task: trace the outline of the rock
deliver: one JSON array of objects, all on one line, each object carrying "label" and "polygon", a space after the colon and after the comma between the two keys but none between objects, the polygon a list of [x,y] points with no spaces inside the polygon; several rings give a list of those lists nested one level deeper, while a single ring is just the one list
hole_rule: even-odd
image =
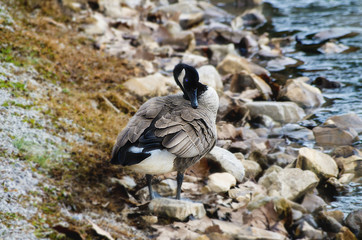
[{"label": "rock", "polygon": [[313,131],[305,127],[301,126],[297,124],[288,123],[279,128],[273,128],[271,132],[270,131],[270,135],[274,136],[275,135],[279,135],[283,137],[287,136],[289,139],[293,139],[298,141],[310,141],[314,140],[314,136]]},{"label": "rock", "polygon": [[240,93],[245,90],[250,89],[258,89],[264,100],[270,100],[270,96],[272,95],[272,91],[269,85],[262,79],[256,75],[252,73],[251,74],[244,70],[239,73],[235,74],[231,77],[230,90],[232,92],[236,92]]},{"label": "rock", "polygon": [[155,191],[163,197],[171,196],[175,196],[176,195],[177,183],[175,180],[169,179],[165,179],[160,182],[161,183],[155,184],[152,185],[152,186]]},{"label": "rock", "polygon": [[359,210],[355,210],[348,214],[348,215],[345,220],[345,225],[355,234],[358,239],[362,239],[362,209],[357,209]]},{"label": "rock", "polygon": [[362,133],[362,119],[355,113],[349,113],[347,114],[339,115],[330,117],[325,121],[325,125],[334,125],[341,129],[348,128],[352,128],[358,133]]},{"label": "rock", "polygon": [[235,140],[235,138],[240,137],[241,133],[232,125],[233,124],[227,123],[220,125],[220,122],[217,126],[217,135],[218,139],[222,139],[223,140],[228,139]]},{"label": "rock", "polygon": [[[267,158],[269,163],[273,163],[283,168],[294,161],[297,158],[293,156],[282,152],[275,152],[277,153],[267,154]],[[246,166],[245,167],[246,169]]]},{"label": "rock", "polygon": [[340,88],[341,87],[341,83],[335,81],[331,81],[327,79],[324,77],[318,77],[311,83],[313,84],[320,89],[327,88],[327,89],[331,89]]},{"label": "rock", "polygon": [[101,35],[105,34],[109,27],[109,25],[106,19],[103,15],[99,13],[95,13],[93,16],[94,22],[90,24],[85,26],[84,29],[85,33],[89,35]]},{"label": "rock", "polygon": [[123,186],[127,189],[134,189],[137,185],[132,177],[127,176],[123,176],[121,179],[113,178],[111,178],[111,182],[114,182],[119,184]]},{"label": "rock", "polygon": [[286,83],[284,88],[280,93],[281,97],[287,99],[296,103],[300,106],[304,108],[312,108],[321,106],[324,102],[323,96],[321,92],[318,88],[312,86],[298,79],[289,79]]},{"label": "rock", "polygon": [[323,208],[323,207],[327,205],[325,201],[323,199],[316,195],[312,193],[308,193],[304,196],[303,200],[302,205],[309,213],[313,213],[314,211],[318,209],[319,210]]},{"label": "rock", "polygon": [[266,68],[270,71],[273,72],[277,72],[282,71],[289,67],[296,67],[300,65],[302,65],[303,62],[300,61],[289,57],[281,56],[268,61]]},{"label": "rock", "polygon": [[341,172],[346,173],[354,174],[354,177],[358,177],[362,176],[362,157],[357,155],[355,155],[345,158],[341,157],[337,158],[335,158],[335,160],[340,168],[342,169]]},{"label": "rock", "polygon": [[244,70],[250,73],[254,73],[258,76],[269,76],[270,74],[267,70],[256,64],[250,62],[245,58],[231,54],[229,54],[217,65],[217,69],[221,75],[232,74],[238,73]]},{"label": "rock", "polygon": [[152,216],[148,215],[150,216],[145,215],[147,216],[142,216],[142,218],[146,223],[151,224],[156,224],[158,221],[158,217],[156,216]]},{"label": "rock", "polygon": [[223,45],[216,44],[212,44],[208,46],[209,51],[211,52],[211,56],[210,63],[213,64],[218,65],[226,56],[230,54],[233,55],[237,55],[234,44],[230,44],[232,43]]},{"label": "rock", "polygon": [[342,226],[337,220],[330,216],[326,215],[324,211],[321,211],[316,214],[315,218],[318,224],[324,231],[329,232],[337,233],[341,231]]},{"label": "rock", "polygon": [[197,69],[197,70],[199,74],[200,82],[214,88],[216,90],[222,92],[223,90],[223,83],[221,77],[215,67],[211,65],[205,65],[201,67]]},{"label": "rock", "polygon": [[311,83],[313,84],[320,89],[327,88],[327,89],[331,89],[340,88],[342,86],[341,83],[335,81],[331,81],[324,77],[318,77]]},{"label": "rock", "polygon": [[330,29],[319,32],[314,35],[313,38],[322,42],[327,41],[333,39],[338,39],[352,37],[357,35],[357,33],[347,29],[343,28],[332,28],[334,29]]},{"label": "rock", "polygon": [[296,230],[297,234],[295,235],[299,238],[310,239],[326,239],[327,237],[327,233],[324,232],[324,231],[316,229],[310,225],[307,221],[302,221],[298,226]]},{"label": "rock", "polygon": [[139,15],[138,11],[134,9],[126,7],[122,7],[121,4],[121,0],[101,0],[103,1],[99,1],[99,5],[100,11],[102,11],[105,15],[115,19],[120,18],[120,19],[129,18],[134,18]]},{"label": "rock", "polygon": [[166,77],[159,73],[155,73],[155,74],[144,77],[130,79],[124,83],[124,86],[139,96],[161,95],[165,95],[170,93],[169,87],[175,87],[175,85],[174,80],[170,77]]},{"label": "rock", "polygon": [[153,35],[157,42],[161,45],[171,45],[174,49],[184,51],[186,50],[191,51],[194,49],[196,44],[195,39],[194,33],[190,31],[182,30],[182,29],[178,23],[171,21],[167,21],[164,25],[160,26],[157,30]]},{"label": "rock", "polygon": [[256,179],[256,178],[262,171],[262,169],[258,163],[254,161],[250,160],[243,160],[242,163],[245,169],[245,177],[248,179]]},{"label": "rock", "polygon": [[348,46],[341,44],[337,44],[333,42],[327,42],[319,48],[318,47],[318,51],[324,54],[330,54],[341,53],[348,50],[349,48]]},{"label": "rock", "polygon": [[214,225],[218,226],[221,231],[221,232],[231,234],[234,236],[234,239],[257,239],[270,240],[287,239],[283,235],[270,231],[250,226],[244,226],[240,227],[240,225],[230,222],[213,219],[212,220]]},{"label": "rock", "polygon": [[205,19],[210,19],[214,20],[221,19],[229,19],[233,16],[226,11],[220,8],[215,6],[207,1],[197,1],[197,5],[202,11],[205,15]]},{"label": "rock", "polygon": [[351,145],[356,141],[358,140],[358,136],[357,132],[353,129],[352,128],[344,129],[339,128],[333,125],[322,125],[324,126],[320,126],[313,128],[313,132],[315,137],[316,143],[319,145]]},{"label": "rock", "polygon": [[293,102],[271,102],[260,101],[247,103],[245,105],[249,110],[251,116],[266,115],[270,117],[275,121],[285,123],[296,122],[301,120],[305,115],[304,110],[297,105]]},{"label": "rock", "polygon": [[151,201],[148,207],[151,212],[158,215],[165,216],[177,219],[181,221],[185,220],[191,216],[197,219],[199,219],[205,216],[206,212],[202,203],[198,203],[189,201],[172,199],[164,198],[156,198]]},{"label": "rock", "polygon": [[340,232],[336,234],[335,239],[338,240],[358,240],[356,236],[351,232],[351,230],[344,226],[343,226],[340,231]]},{"label": "rock", "polygon": [[303,147],[299,151],[299,153],[296,164],[296,167],[300,168],[304,170],[310,170],[315,173],[318,177],[323,179],[327,179],[331,177],[337,177],[338,173],[338,168],[336,163],[333,158],[328,155],[316,150]]},{"label": "rock", "polygon": [[268,196],[279,196],[293,201],[301,197],[313,189],[318,185],[319,181],[318,177],[312,172],[308,170],[304,171],[298,168],[289,168],[283,169],[277,166],[271,166],[266,172],[259,180],[258,183],[264,186],[268,191]]},{"label": "rock", "polygon": [[[197,67],[204,65],[208,63],[208,59],[205,57],[198,55],[188,53],[184,53],[182,57],[182,62],[184,63],[192,66]],[[201,81],[201,78],[200,79]],[[221,82],[221,79],[220,80]]]},{"label": "rock", "polygon": [[243,25],[247,27],[249,26],[252,27],[258,27],[262,25],[266,22],[266,18],[264,16],[261,12],[256,10],[257,9],[253,9],[251,10],[246,12],[242,15]]},{"label": "rock", "polygon": [[210,175],[209,174],[207,186],[211,189],[210,190],[217,193],[222,192],[227,192],[231,187],[236,185],[236,180],[234,176],[229,173],[225,172],[223,173],[214,173]]},{"label": "rock", "polygon": [[341,184],[345,184],[345,185],[349,183],[355,178],[355,174],[353,173],[344,173],[346,174],[342,174],[340,178],[338,179]]},{"label": "rock", "polygon": [[223,170],[224,170],[234,176],[236,180],[240,182],[243,180],[245,173],[244,167],[241,162],[241,161],[236,158],[231,152],[225,149],[215,146],[205,157],[219,164]]},{"label": "rock", "polygon": [[236,0],[235,3],[237,8],[250,7],[259,5],[264,1],[262,0]]},{"label": "rock", "polygon": [[202,22],[204,18],[204,14],[201,12],[198,12],[194,13],[181,13],[179,18],[179,22],[180,26],[184,29],[187,29],[192,27]]},{"label": "rock", "polygon": [[325,212],[326,215],[332,217],[336,220],[341,224],[343,224],[344,217],[344,213],[342,211],[338,210],[332,210],[334,211],[329,211]]},{"label": "rock", "polygon": [[334,148],[331,154],[331,156],[335,158],[342,157],[346,158],[355,155],[361,155],[358,150],[351,146],[336,146],[338,147]]}]

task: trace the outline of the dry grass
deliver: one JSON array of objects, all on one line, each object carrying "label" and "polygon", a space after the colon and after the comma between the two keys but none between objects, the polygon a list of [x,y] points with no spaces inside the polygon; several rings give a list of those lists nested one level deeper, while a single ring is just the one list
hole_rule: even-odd
[{"label": "dry grass", "polygon": [[[72,29],[78,29],[78,26],[71,22],[65,13],[53,6],[57,1],[50,0],[42,1],[32,0],[34,1],[15,1],[17,5],[14,9],[13,16],[22,15],[14,12],[22,11],[23,16],[15,20],[20,23],[13,32],[4,29],[0,29],[0,44],[9,48],[12,61],[16,61],[17,65],[27,65],[34,66],[43,77],[38,81],[49,81],[58,85],[63,89],[62,93],[49,95],[47,99],[43,99],[40,104],[47,104],[51,109],[45,113],[58,125],[58,131],[77,133],[85,137],[93,145],[76,145],[71,147],[71,159],[75,164],[71,166],[57,166],[48,171],[60,188],[70,192],[72,196],[62,199],[67,206],[75,206],[76,211],[88,208],[103,210],[119,211],[125,206],[120,199],[122,195],[117,188],[109,191],[108,181],[110,177],[122,175],[122,170],[109,164],[110,151],[118,133],[125,125],[130,117],[141,103],[136,97],[125,94],[122,84],[127,78],[144,74],[141,70],[127,61],[106,55],[94,48],[92,40],[88,39]],[[57,118],[64,118],[71,119],[78,127],[59,124]],[[30,17],[33,9],[41,9],[40,14],[36,17]],[[109,203],[107,208],[94,204],[94,202]],[[48,15],[53,15],[58,22],[54,22]],[[113,107],[106,103],[105,98],[111,102]],[[118,114],[114,108],[120,109]],[[70,30],[66,25],[73,26]]]}]

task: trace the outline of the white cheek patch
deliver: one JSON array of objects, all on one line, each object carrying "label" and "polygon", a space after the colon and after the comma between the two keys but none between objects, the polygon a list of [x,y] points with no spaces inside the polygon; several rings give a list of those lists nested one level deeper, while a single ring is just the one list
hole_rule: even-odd
[{"label": "white cheek patch", "polygon": [[178,81],[179,81],[182,87],[185,87],[183,85],[183,81],[186,73],[185,69],[183,69],[178,77]]}]

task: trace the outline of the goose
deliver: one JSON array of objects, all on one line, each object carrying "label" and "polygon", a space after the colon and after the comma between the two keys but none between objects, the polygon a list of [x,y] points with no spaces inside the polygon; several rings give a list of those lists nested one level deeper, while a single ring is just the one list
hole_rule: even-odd
[{"label": "goose", "polygon": [[142,105],[136,113],[129,121],[125,128],[120,132],[112,151],[111,163],[124,166],[129,169],[139,173],[145,174],[150,197],[151,200],[156,197],[152,190],[152,179],[153,175],[163,174],[175,171],[177,171],[177,184],[176,199],[180,200],[181,187],[186,169],[196,163],[214,147],[216,142],[216,117],[219,104],[219,99],[216,91],[212,88],[199,82],[199,76],[197,70],[193,67],[179,62],[175,67],[173,71],[174,78],[182,93],[171,95],[151,98]]}]

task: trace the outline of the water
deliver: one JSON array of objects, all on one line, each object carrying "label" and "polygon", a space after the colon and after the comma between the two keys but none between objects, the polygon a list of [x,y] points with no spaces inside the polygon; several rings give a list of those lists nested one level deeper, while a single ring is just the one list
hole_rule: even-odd
[{"label": "water", "polygon": [[[296,50],[293,44],[284,49],[284,55],[301,60],[305,63],[292,71],[286,71],[282,74],[287,74],[286,78],[291,78],[299,76],[305,76],[313,80],[317,77],[322,76],[330,80],[342,83],[342,88],[323,90],[323,92],[326,102],[322,107],[315,110],[313,119],[317,122],[322,123],[329,117],[346,113],[353,112],[362,117],[362,0],[303,0],[264,0],[263,8],[263,14],[267,17],[268,21],[258,32],[268,32],[270,37],[297,36],[303,39],[307,35],[329,29],[337,28],[350,30],[359,34],[354,37],[341,39],[336,42],[350,47],[354,47],[356,50],[346,53],[333,54],[307,53]],[[335,201],[330,204],[330,208],[342,210],[344,213],[348,213],[355,209],[362,208],[362,182],[350,184],[348,191],[337,196]],[[217,1],[210,1],[235,15],[241,14],[241,10],[239,10],[233,5],[234,1]],[[362,149],[362,140],[355,147]],[[361,133],[359,138],[362,139]]]}]

